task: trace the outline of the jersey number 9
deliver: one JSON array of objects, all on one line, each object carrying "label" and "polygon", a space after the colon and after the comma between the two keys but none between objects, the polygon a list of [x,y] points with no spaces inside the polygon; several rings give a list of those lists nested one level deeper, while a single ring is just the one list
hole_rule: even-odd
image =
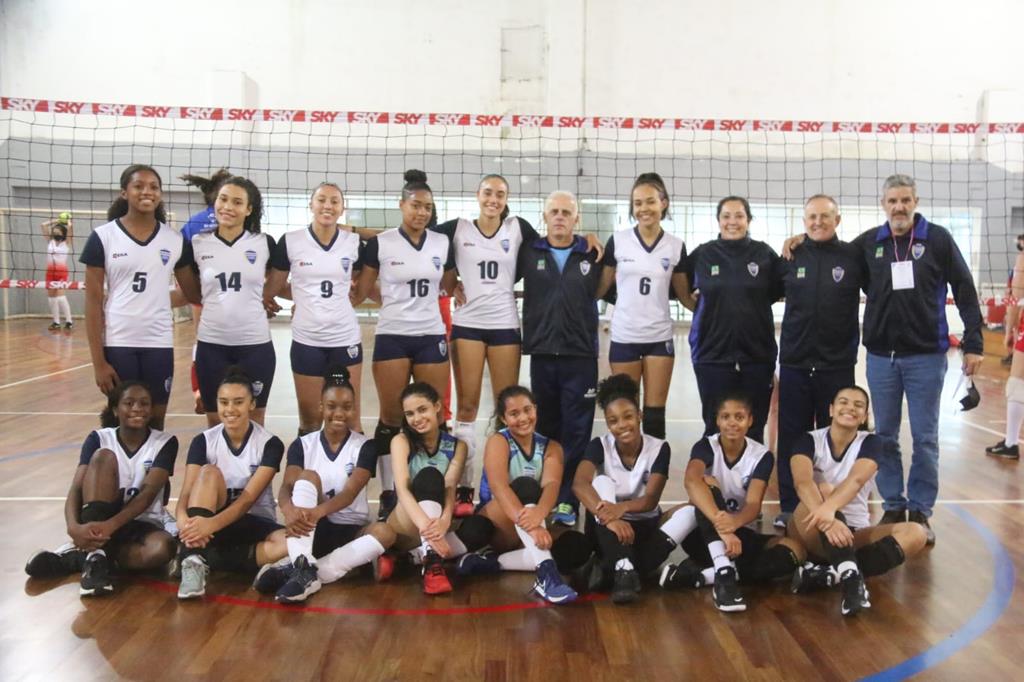
[{"label": "jersey number 9", "polygon": [[321,282],[320,290],[321,288],[321,298],[327,299],[332,297],[333,293],[333,281],[325,280]]}]

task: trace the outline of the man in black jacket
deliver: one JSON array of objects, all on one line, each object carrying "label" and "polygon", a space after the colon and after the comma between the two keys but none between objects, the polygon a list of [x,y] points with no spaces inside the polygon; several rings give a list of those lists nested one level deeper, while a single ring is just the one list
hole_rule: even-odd
[{"label": "man in black jacket", "polygon": [[530,355],[531,386],[537,400],[538,421],[537,431],[560,442],[564,451],[565,466],[562,484],[553,520],[568,525],[575,525],[578,503],[571,490],[576,468],[591,437],[595,410],[598,345],[598,316],[595,296],[601,279],[596,254],[588,251],[586,240],[572,233],[579,220],[579,209],[575,197],[569,192],[555,191],[545,201],[544,216],[548,234],[520,248],[517,273],[524,280],[523,321],[523,353]]},{"label": "man in black jacket", "polygon": [[808,431],[828,426],[831,422],[829,407],[838,390],[853,384],[859,339],[858,313],[861,289],[866,286],[863,262],[859,251],[853,244],[839,240],[835,233],[841,219],[837,203],[832,197],[818,193],[806,201],[803,219],[806,237],[801,248],[794,251],[794,260],[783,262],[781,274],[785,292],[785,309],[780,339],[778,474],[781,513],[774,524],[784,528],[799,501],[794,488],[789,462],[796,439]]}]

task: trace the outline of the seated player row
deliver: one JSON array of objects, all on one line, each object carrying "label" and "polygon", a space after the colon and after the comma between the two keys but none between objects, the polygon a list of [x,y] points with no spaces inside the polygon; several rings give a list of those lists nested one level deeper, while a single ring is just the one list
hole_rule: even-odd
[{"label": "seated player row", "polygon": [[[642,432],[638,385],[626,375],[614,375],[601,382],[598,398],[610,432],[592,441],[572,483],[588,512],[585,533],[546,526],[562,477],[562,447],[536,431],[537,413],[532,393],[521,386],[509,386],[498,395],[495,430],[486,442],[480,504],[474,514],[453,525],[455,489],[466,460],[466,445],[443,429],[439,396],[429,384],[413,383],[402,392],[403,424],[392,451],[399,504],[384,522],[370,523],[366,486],[375,466],[374,442],[349,427],[356,399],[346,369],[337,366],[327,374],[321,400],[322,429],[299,437],[290,445],[279,500],[285,525],[279,524],[270,485],[285,454],[282,442],[253,420],[256,402],[251,379],[232,367],[216,392],[220,423],[193,438],[174,519],[165,509],[178,446],[176,437],[151,429],[152,393],[141,382],[124,382],[112,390],[98,429],[87,436],[64,510],[70,542],[54,552],[42,551],[30,558],[25,570],[32,577],[53,577],[81,571],[81,595],[103,595],[113,592],[112,571],[158,570],[176,557],[180,570],[179,599],[202,597],[210,568],[256,574],[254,587],[284,602],[298,602],[363,565],[371,564],[378,581],[391,576],[396,556],[422,565],[424,593],[439,594],[453,590],[443,561],[453,559],[461,576],[512,570],[536,572],[535,593],[551,603],[568,603],[578,596],[561,576],[571,572],[579,589],[611,589],[615,603],[635,601],[645,579],[669,588],[713,586],[713,602],[724,612],[747,608],[739,585],[791,578],[796,592],[841,583],[844,615],[870,606],[863,578],[893,569],[924,546],[924,530],[916,523],[869,527],[867,496],[876,467],[878,438],[863,430],[869,399],[859,386],[840,389],[832,403],[833,425],[806,435],[798,445],[794,471],[801,502],[785,537],[758,534],[753,528],[773,466],[773,454],[747,435],[753,420],[749,399],[736,394],[724,398],[715,414],[719,431],[695,444],[684,479],[691,503],[663,511],[659,504],[669,473],[670,444]],[[680,544],[689,557],[680,564],[667,563],[670,553]]]}]

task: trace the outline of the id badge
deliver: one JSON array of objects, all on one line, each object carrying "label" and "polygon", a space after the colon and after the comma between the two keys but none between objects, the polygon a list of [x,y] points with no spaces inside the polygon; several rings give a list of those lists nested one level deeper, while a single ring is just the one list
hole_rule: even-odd
[{"label": "id badge", "polygon": [[893,290],[898,290],[913,289],[914,285],[913,262],[909,260],[896,262],[891,263],[892,285]]}]

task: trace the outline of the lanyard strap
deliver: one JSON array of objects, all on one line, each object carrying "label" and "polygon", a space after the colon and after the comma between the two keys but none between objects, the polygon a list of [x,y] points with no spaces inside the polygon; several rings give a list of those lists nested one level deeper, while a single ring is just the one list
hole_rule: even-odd
[{"label": "lanyard strap", "polygon": [[[910,239],[903,261],[905,261],[909,258],[914,239],[914,228],[913,226],[910,235]],[[896,262],[902,262],[898,255],[898,248],[895,234],[892,232],[892,237],[894,248],[894,258]]]}]

